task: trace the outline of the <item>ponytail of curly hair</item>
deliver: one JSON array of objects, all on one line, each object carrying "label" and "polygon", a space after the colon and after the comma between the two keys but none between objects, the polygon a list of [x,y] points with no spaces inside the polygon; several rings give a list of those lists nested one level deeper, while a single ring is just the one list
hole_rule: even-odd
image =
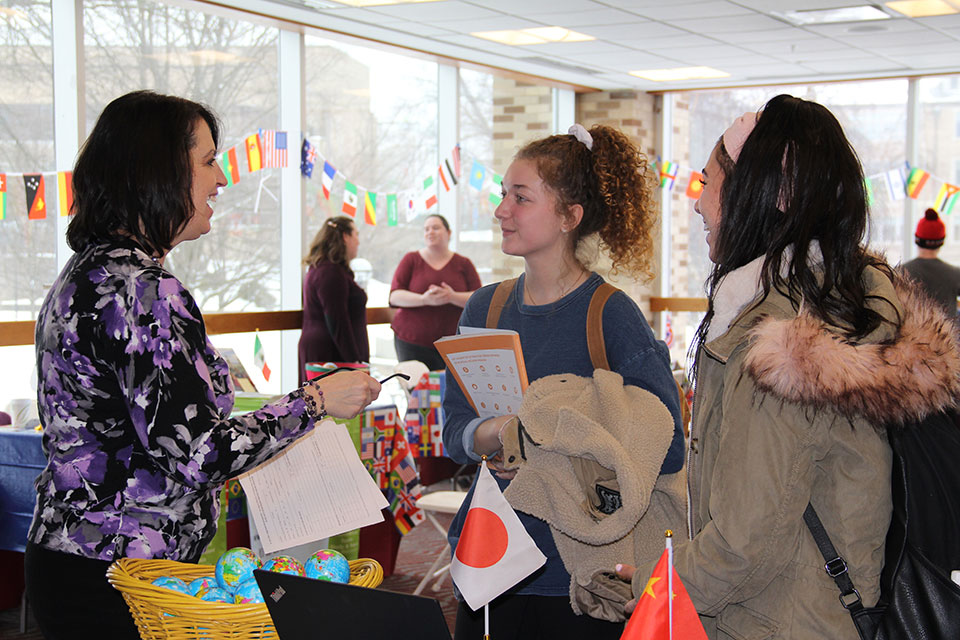
[{"label": "ponytail of curly hair", "polygon": [[588,130],[593,139],[592,150],[569,134],[559,134],[531,142],[520,149],[515,158],[533,161],[540,177],[556,196],[558,215],[565,215],[570,206],[578,204],[583,208],[583,219],[573,232],[573,244],[575,253],[583,240],[595,233],[599,235],[601,246],[611,257],[613,274],[622,271],[650,279],[654,244],[652,233],[657,214],[654,177],[646,156],[621,132],[606,125],[597,125]]}]

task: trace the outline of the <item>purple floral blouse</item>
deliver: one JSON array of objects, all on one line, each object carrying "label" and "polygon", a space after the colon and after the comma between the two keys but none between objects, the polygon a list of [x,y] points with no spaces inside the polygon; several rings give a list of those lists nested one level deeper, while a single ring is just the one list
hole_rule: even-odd
[{"label": "purple floral blouse", "polygon": [[132,242],[121,240],[85,248],[71,257],[43,303],[36,326],[39,414],[44,427],[43,444],[48,463],[36,482],[38,497],[28,540],[52,550],[104,560],[127,556],[196,562],[216,532],[220,489],[225,481],[260,464],[314,426],[299,389],[257,412],[230,418],[234,395],[228,367],[206,336],[204,321],[194,299],[179,281]]}]

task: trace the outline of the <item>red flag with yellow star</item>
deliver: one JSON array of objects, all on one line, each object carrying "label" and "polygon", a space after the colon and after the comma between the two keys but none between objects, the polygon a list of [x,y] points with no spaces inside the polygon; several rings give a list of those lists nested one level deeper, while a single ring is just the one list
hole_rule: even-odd
[{"label": "red flag with yellow star", "polygon": [[668,606],[668,550],[665,550],[654,569],[622,634],[621,640],[669,640],[671,637],[676,640],[706,640],[707,637],[698,615],[675,569],[671,565],[673,598],[672,613],[673,630],[671,635],[670,622],[670,612]]}]

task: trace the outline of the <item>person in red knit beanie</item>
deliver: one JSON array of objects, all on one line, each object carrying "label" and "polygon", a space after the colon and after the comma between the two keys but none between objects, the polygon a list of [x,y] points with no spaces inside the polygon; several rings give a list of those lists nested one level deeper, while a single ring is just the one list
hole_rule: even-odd
[{"label": "person in red knit beanie", "polygon": [[917,257],[903,264],[900,269],[920,284],[929,295],[947,310],[951,317],[957,318],[957,298],[960,293],[960,269],[939,259],[938,254],[945,240],[946,228],[935,209],[928,208],[916,227],[915,234],[915,243],[918,247]]}]

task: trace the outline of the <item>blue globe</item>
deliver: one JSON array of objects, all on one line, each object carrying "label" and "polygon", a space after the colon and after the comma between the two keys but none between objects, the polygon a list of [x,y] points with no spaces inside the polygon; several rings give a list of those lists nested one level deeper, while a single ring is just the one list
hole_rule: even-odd
[{"label": "blue globe", "polygon": [[312,554],[304,565],[306,577],[317,579],[326,579],[341,583],[348,583],[350,579],[350,569],[349,562],[344,555],[334,549],[321,549]]},{"label": "blue globe", "polygon": [[226,551],[216,562],[215,573],[219,586],[233,593],[240,584],[253,578],[253,571],[263,566],[259,558],[251,549],[244,547],[236,547]]}]

